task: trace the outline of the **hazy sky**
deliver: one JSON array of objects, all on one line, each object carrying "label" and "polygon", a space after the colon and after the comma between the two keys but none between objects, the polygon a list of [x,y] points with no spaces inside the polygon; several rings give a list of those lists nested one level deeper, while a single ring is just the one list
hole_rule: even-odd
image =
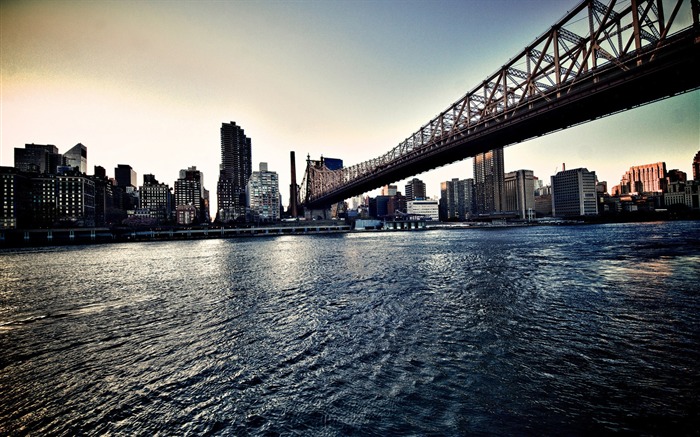
[{"label": "hazy sky", "polygon": [[[468,92],[561,18],[579,0],[341,1],[162,1],[147,2],[109,1],[1,1],[1,126],[0,165],[13,166],[15,148],[28,143],[55,144],[61,153],[80,142],[88,147],[88,166],[102,165],[111,177],[117,164],[130,164],[138,174],[139,185],[148,172],[172,187],[180,169],[195,165],[204,172],[204,182],[215,204],[220,154],[220,123],[235,120],[252,140],[253,169],[262,161],[279,174],[284,204],[289,204],[289,151],[296,151],[299,183],[302,179],[306,155],[340,158],[349,166],[385,153]],[[567,168],[586,167],[613,186],[630,166],[665,161],[668,167],[690,172],[691,159],[700,148],[700,90],[690,93],[505,149],[505,170],[532,169],[539,178],[546,180],[566,163]],[[471,158],[418,176],[427,183],[428,195],[439,195],[440,181],[473,176]]]}]

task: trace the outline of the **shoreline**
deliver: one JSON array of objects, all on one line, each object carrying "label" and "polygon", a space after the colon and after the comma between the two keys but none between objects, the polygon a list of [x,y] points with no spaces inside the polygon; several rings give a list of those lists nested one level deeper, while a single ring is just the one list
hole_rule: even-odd
[{"label": "shoreline", "polygon": [[227,238],[248,238],[287,235],[305,235],[347,233],[351,231],[350,225],[326,224],[316,225],[274,226],[240,228],[213,227],[209,228],[127,229],[92,228],[56,229],[6,230],[0,230],[0,248],[47,247],[54,246],[100,244],[161,241],[178,241]]},{"label": "shoreline", "polygon": [[310,223],[287,225],[229,228],[224,227],[135,229],[109,228],[70,228],[18,230],[12,229],[0,230],[0,249],[82,245],[139,242],[199,240],[206,239],[271,237],[285,235],[313,235],[355,233],[373,233],[442,230],[488,230],[550,226],[575,226],[620,223],[633,223],[680,221],[700,221],[700,214],[685,214],[676,216],[663,216],[653,215],[603,218],[593,217],[574,220],[558,220],[539,222],[489,223],[451,222],[441,222],[429,223],[420,227],[387,227],[380,229],[353,229],[351,224],[327,223]]}]

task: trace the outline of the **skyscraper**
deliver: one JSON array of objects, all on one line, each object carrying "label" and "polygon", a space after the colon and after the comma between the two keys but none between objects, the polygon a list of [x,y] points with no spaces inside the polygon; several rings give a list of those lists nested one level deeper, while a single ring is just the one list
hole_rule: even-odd
[{"label": "skyscraper", "polygon": [[697,181],[700,181],[700,151],[698,151],[694,158],[692,166],[693,172],[693,179]]},{"label": "skyscraper", "polygon": [[473,160],[474,166],[474,174],[476,214],[489,214],[495,212],[501,212],[503,208],[504,176],[504,159],[503,148],[498,148],[487,152],[476,155]]},{"label": "skyscraper", "polygon": [[75,169],[82,174],[87,174],[87,147],[80,143],[78,143],[73,147],[63,154],[63,159],[65,165]]},{"label": "skyscraper", "polygon": [[457,185],[459,181],[456,177],[450,181],[441,182],[440,214],[440,220],[445,221],[457,219],[459,218],[458,213]]},{"label": "skyscraper", "polygon": [[218,209],[217,220],[224,222],[234,221],[245,217],[246,209],[246,187],[252,173],[251,158],[251,139],[246,136],[243,129],[234,122],[223,123],[220,130],[221,136],[221,154],[222,160],[217,188],[217,199]]},{"label": "skyscraper", "polygon": [[279,181],[278,176],[276,172],[268,171],[267,163],[260,163],[259,171],[252,172],[247,188],[247,195],[248,203],[252,217],[256,221],[264,221],[275,222],[279,220],[280,216],[280,204]]}]

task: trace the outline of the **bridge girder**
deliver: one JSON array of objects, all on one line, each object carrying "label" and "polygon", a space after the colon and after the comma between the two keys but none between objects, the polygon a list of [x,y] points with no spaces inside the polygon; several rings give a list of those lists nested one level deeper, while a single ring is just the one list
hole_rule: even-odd
[{"label": "bridge girder", "polygon": [[[322,207],[431,169],[538,136],[681,93],[700,87],[700,29],[698,0],[676,0],[669,16],[665,17],[663,0],[632,0],[628,6],[618,6],[615,0],[606,5],[596,0],[586,0],[486,80],[384,155],[347,168],[332,171],[320,166],[308,166],[302,185],[306,186],[304,204],[308,207]],[[681,6],[691,2],[693,21],[691,26],[679,29],[675,22]]]}]

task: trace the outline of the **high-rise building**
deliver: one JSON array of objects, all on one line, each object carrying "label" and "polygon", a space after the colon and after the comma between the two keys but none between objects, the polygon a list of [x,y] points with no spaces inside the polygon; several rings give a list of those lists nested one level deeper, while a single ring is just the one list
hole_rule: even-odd
[{"label": "high-rise building", "polygon": [[470,218],[474,212],[475,206],[474,181],[471,177],[460,181],[458,185],[458,209],[461,219],[465,220]]},{"label": "high-rise building", "polygon": [[158,182],[154,175],[150,174],[145,174],[143,185],[139,188],[140,196],[140,205],[141,209],[147,210],[150,217],[156,220],[160,223],[168,222],[171,218],[173,210],[172,201],[172,195],[170,187],[166,184]]},{"label": "high-rise building", "polygon": [[63,165],[63,159],[62,155],[58,153],[58,148],[53,145],[41,145],[33,144],[25,144],[25,149],[17,148],[14,149],[14,167],[21,171],[33,173],[46,174],[55,174],[59,166]]},{"label": "high-rise building", "polygon": [[561,171],[551,177],[552,195],[552,214],[556,217],[572,217],[598,214],[596,187],[596,176],[595,172],[591,172],[584,168]]},{"label": "high-rise building", "polygon": [[387,195],[379,195],[375,198],[371,199],[370,208],[370,214],[371,216],[379,219],[384,218],[390,215],[389,207],[392,197]]},{"label": "high-rise building", "polygon": [[252,173],[251,154],[251,139],[246,136],[243,129],[234,122],[223,123],[220,130],[221,140],[221,156],[222,160],[217,188],[217,197],[218,211],[217,220],[224,222],[234,221],[245,217],[246,209],[246,187]]},{"label": "high-rise building", "polygon": [[638,194],[647,193],[661,193],[666,191],[667,177],[665,161],[657,163],[631,167],[623,176],[620,183],[621,194],[638,193]]},{"label": "high-rise building", "polygon": [[115,174],[113,190],[114,198],[114,204],[115,208],[121,210],[125,213],[135,210],[138,206],[139,203],[137,187],[137,175],[130,165],[120,164],[115,169]]},{"label": "high-rise building", "polygon": [[32,218],[30,227],[45,228],[49,228],[53,226],[57,218],[57,195],[55,175],[51,174],[42,174],[31,177],[31,204]]},{"label": "high-rise building", "polygon": [[14,229],[27,227],[32,219],[31,202],[31,181],[27,175],[13,167],[0,167],[0,229]]},{"label": "high-rise building", "polygon": [[414,177],[405,187],[405,196],[408,201],[413,200],[422,200],[426,198],[426,184],[422,181]]},{"label": "high-rise building", "polygon": [[441,182],[440,215],[440,219],[445,221],[450,220],[465,220],[469,218],[473,211],[473,195],[474,187],[473,178],[461,180],[454,178],[450,181]]},{"label": "high-rise building", "polygon": [[503,148],[498,148],[487,152],[476,155],[473,160],[474,166],[475,206],[477,214],[489,214],[495,212],[501,212],[503,208],[504,174],[504,159]]},{"label": "high-rise building", "polygon": [[95,227],[95,181],[75,170],[74,172],[56,176],[56,215],[59,225],[67,225],[85,227]]},{"label": "high-rise building", "polygon": [[504,210],[517,212],[520,218],[524,219],[529,217],[528,213],[535,209],[535,194],[534,173],[530,170],[519,170],[504,174]]},{"label": "high-rise building", "polygon": [[87,174],[87,147],[80,143],[79,143],[73,147],[63,154],[64,165],[76,170],[82,174]]},{"label": "high-rise building", "polygon": [[[182,206],[190,206],[194,207],[196,211],[194,220],[204,223],[210,222],[210,218],[208,200],[208,192],[203,185],[203,175],[201,171],[197,170],[196,165],[179,171],[179,179],[175,181],[174,197],[175,207]],[[189,208],[186,217],[190,217]],[[183,223],[177,222],[180,224],[189,224],[192,222]]]},{"label": "high-rise building", "polygon": [[116,223],[123,219],[125,214],[115,209],[114,196],[114,188],[111,181],[107,178],[106,171],[102,166],[94,166],[94,175],[89,177],[94,181],[95,187],[95,226],[100,227]]},{"label": "high-rise building", "polygon": [[693,179],[697,181],[700,181],[700,151],[698,151],[693,160],[692,167],[693,175]]},{"label": "high-rise building", "polygon": [[137,175],[130,165],[123,164],[119,164],[115,169],[115,177],[116,185],[124,189],[130,188],[134,190],[137,186]]},{"label": "high-rise building", "polygon": [[454,220],[458,219],[458,203],[457,188],[456,186],[459,180],[455,178],[450,181],[441,182],[440,214],[440,220],[445,221]]},{"label": "high-rise building", "polygon": [[278,174],[276,172],[268,171],[267,163],[261,162],[259,166],[259,171],[253,171],[247,186],[247,201],[251,215],[251,219],[254,221],[274,222],[280,220],[280,199]]},{"label": "high-rise building", "polygon": [[395,196],[390,197],[389,204],[388,202],[387,209],[388,215],[399,215],[402,213],[406,213],[407,207],[407,200],[405,196],[401,192],[397,192]]}]

